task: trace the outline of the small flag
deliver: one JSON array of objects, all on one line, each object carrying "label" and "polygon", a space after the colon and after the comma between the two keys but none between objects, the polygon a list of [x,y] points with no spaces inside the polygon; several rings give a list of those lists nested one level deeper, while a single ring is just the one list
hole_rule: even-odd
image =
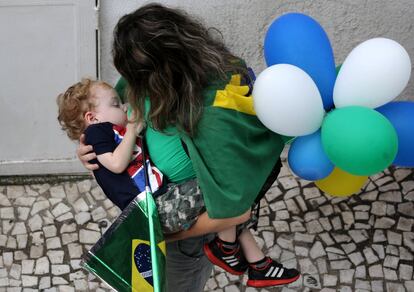
[{"label": "small flag", "polygon": [[[166,291],[165,280],[165,264],[166,248],[154,201],[150,193],[144,191],[139,195],[129,204],[101,238],[83,258],[82,265],[85,269],[94,274],[105,282],[114,289],[118,291],[132,291],[137,292],[162,291]],[[152,214],[152,219],[151,221],[148,214]],[[154,252],[151,252],[151,244],[153,247]],[[150,237],[154,237],[156,239],[152,241]],[[152,231],[153,235],[149,236]]]}]

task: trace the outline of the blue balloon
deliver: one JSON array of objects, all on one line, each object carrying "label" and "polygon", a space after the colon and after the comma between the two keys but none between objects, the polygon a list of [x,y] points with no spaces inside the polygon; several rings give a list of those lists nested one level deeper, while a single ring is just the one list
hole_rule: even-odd
[{"label": "blue balloon", "polygon": [[298,137],[292,142],[288,155],[288,162],[291,169],[296,175],[306,180],[315,181],[326,177],[334,170],[334,166],[325,153],[323,149],[321,138],[321,131],[319,130],[316,132],[309,135]]},{"label": "blue balloon", "polygon": [[319,23],[307,15],[296,13],[290,13],[277,18],[270,26],[265,37],[264,48],[264,53],[267,65],[269,66],[277,64],[290,64],[298,67],[305,71],[313,80],[316,84],[321,94],[325,110],[333,109],[333,90],[336,77],[336,71],[333,51],[327,35]]},{"label": "blue balloon", "polygon": [[414,167],[414,102],[408,101],[399,101],[395,102],[388,103],[376,109],[379,112],[385,116],[391,123],[394,127],[397,133],[398,139],[398,150],[397,155],[393,162],[393,164],[397,166],[408,167]]}]

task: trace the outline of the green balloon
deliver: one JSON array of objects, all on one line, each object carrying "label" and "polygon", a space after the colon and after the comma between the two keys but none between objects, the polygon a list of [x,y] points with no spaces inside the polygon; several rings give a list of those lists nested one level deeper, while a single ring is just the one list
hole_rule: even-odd
[{"label": "green balloon", "polygon": [[368,176],[379,172],[385,169],[393,162],[398,150],[398,140],[396,131],[388,119],[373,109],[357,106],[347,107],[336,109],[329,113],[323,122],[321,134],[322,138],[323,147],[327,155],[333,164],[345,171],[355,175]]}]

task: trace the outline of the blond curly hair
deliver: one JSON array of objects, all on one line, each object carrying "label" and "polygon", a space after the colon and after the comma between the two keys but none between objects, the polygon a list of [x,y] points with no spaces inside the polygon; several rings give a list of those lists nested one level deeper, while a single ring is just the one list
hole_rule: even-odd
[{"label": "blond curly hair", "polygon": [[57,98],[58,110],[58,116],[57,118],[61,127],[67,134],[71,140],[78,140],[86,127],[86,123],[84,117],[87,112],[93,110],[96,105],[95,98],[93,92],[93,87],[98,86],[103,86],[112,88],[110,85],[102,81],[98,81],[87,78],[83,78],[81,81],[71,86],[63,93],[59,94]]}]

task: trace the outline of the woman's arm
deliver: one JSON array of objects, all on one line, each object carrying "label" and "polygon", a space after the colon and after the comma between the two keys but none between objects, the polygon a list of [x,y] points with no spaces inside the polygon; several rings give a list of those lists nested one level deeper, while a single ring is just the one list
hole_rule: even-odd
[{"label": "woman's arm", "polygon": [[166,236],[166,241],[169,242],[203,235],[205,234],[219,232],[228,228],[234,226],[241,224],[245,222],[250,219],[251,213],[250,209],[243,214],[237,217],[228,218],[220,219],[213,219],[208,216],[207,212],[202,213],[198,218],[195,224],[189,229],[185,231],[182,231]]},{"label": "woman's arm", "polygon": [[90,145],[86,145],[85,142],[85,134],[82,134],[79,140],[79,144],[78,148],[76,152],[79,159],[85,168],[91,171],[95,170],[99,168],[99,164],[92,164],[88,162],[96,158],[96,154],[97,153],[93,152],[93,147]]}]

